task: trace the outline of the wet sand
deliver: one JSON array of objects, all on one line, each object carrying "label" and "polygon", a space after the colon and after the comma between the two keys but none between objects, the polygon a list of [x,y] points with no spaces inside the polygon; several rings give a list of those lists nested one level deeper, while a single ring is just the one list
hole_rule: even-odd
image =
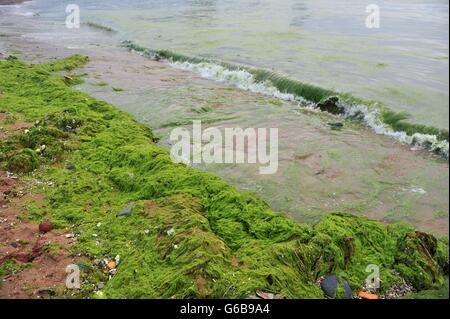
[{"label": "wet sand", "polygon": [[198,168],[212,172],[239,188],[258,194],[276,210],[283,212],[299,222],[315,223],[324,215],[334,211],[343,211],[361,214],[390,223],[400,221],[409,223],[421,229],[431,231],[437,234],[448,234],[449,190],[448,163],[427,153],[413,152],[407,146],[347,122],[341,131],[332,131],[327,123],[341,120],[327,114],[312,114],[291,103],[276,103],[271,99],[203,79],[194,74],[172,68],[168,65],[147,59],[117,46],[118,40],[107,33],[85,27],[78,30],[64,29],[61,24],[49,23],[37,17],[23,17],[13,16],[0,9],[0,51],[5,55],[13,53],[26,61],[36,63],[77,53],[89,55],[91,59],[90,65],[76,72],[86,74],[86,82],[77,88],[105,100],[134,115],[136,119],[152,126],[162,137],[161,144],[170,147],[168,136],[175,123],[186,123],[194,119],[200,119],[217,127],[279,127],[279,168],[276,174],[268,176],[259,175],[259,165],[199,165]]},{"label": "wet sand", "polygon": [[13,5],[20,4],[27,1],[31,1],[29,0],[0,0],[0,5]]}]

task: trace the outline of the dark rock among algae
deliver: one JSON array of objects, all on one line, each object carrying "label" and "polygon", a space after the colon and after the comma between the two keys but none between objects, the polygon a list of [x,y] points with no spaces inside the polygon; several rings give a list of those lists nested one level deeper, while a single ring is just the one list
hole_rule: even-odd
[{"label": "dark rock among algae", "polygon": [[[78,237],[73,251],[92,260],[92,265],[83,270],[83,283],[80,291],[66,293],[77,297],[182,298],[214,297],[243,298],[254,296],[257,290],[293,298],[324,298],[318,281],[322,277],[333,273],[346,280],[354,292],[361,290],[367,277],[366,266],[373,264],[380,268],[381,285],[380,293],[405,280],[419,290],[441,288],[448,273],[448,240],[439,239],[402,224],[386,225],[363,217],[340,213],[327,216],[314,226],[298,224],[281,214],[271,211],[267,204],[250,194],[237,190],[215,176],[172,162],[168,151],[157,145],[150,129],[112,106],[73,89],[58,75],[53,76],[51,72],[72,69],[87,62],[85,57],[75,56],[48,64],[29,66],[16,60],[0,61],[0,112],[9,112],[36,124],[29,131],[0,142],[1,166],[22,174],[34,170],[33,178],[46,182],[51,181],[55,187],[45,188],[47,211],[30,215],[50,217],[56,228],[67,227]],[[112,273],[96,261],[118,255],[122,258]],[[115,214],[134,201],[133,215],[118,219]],[[94,293],[99,282],[106,282],[100,292]],[[35,152],[43,145],[47,145],[42,152]],[[167,235],[168,229],[175,231]]]},{"label": "dark rock among algae", "polygon": [[331,298],[348,299],[352,299],[352,291],[348,283],[345,279],[340,278],[337,276],[333,275],[325,278],[319,283],[326,296]]}]

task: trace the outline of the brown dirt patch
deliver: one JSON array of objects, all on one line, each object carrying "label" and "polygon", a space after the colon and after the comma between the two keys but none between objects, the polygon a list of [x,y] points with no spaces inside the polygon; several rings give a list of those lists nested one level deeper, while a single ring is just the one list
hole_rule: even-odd
[{"label": "brown dirt patch", "polygon": [[14,131],[16,131],[24,129],[29,127],[33,125],[33,124],[28,122],[24,122],[18,121],[8,126],[8,128]]},{"label": "brown dirt patch", "polygon": [[[30,127],[34,124],[33,123],[21,121],[16,121],[15,123],[3,125],[1,129],[0,130],[0,139],[4,139],[8,138],[13,135]],[[8,113],[0,113],[0,121],[5,119],[9,116]]]},{"label": "brown dirt patch", "polygon": [[51,297],[55,288],[64,287],[66,275],[65,270],[68,265],[73,263],[73,259],[69,252],[71,240],[65,237],[65,232],[60,230],[54,230],[44,234],[39,233],[39,222],[25,220],[22,215],[27,211],[26,204],[33,201],[39,208],[44,206],[44,195],[26,192],[25,186],[15,177],[3,171],[0,171],[0,198],[1,202],[0,211],[0,265],[7,261],[12,260],[21,265],[25,266],[23,270],[13,275],[3,278],[0,284],[0,298],[46,298]]},{"label": "brown dirt patch", "polygon": [[0,298],[15,298],[46,298],[50,297],[54,294],[54,290],[64,285],[67,275],[65,271],[67,265],[74,263],[73,259],[70,257],[65,255],[55,256],[48,254],[43,254],[35,259],[33,262],[32,267],[28,268],[13,276],[4,279],[0,289]]}]

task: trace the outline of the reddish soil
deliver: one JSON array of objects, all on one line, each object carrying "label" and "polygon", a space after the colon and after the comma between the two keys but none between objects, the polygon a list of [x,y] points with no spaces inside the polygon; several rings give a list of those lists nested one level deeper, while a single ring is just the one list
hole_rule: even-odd
[{"label": "reddish soil", "polygon": [[[55,288],[65,287],[66,274],[65,270],[68,265],[74,263],[69,251],[71,239],[66,238],[63,231],[53,230],[45,234],[39,233],[39,223],[26,219],[26,205],[33,201],[37,206],[45,208],[44,195],[28,192],[26,184],[20,181],[18,177],[0,170],[0,266],[7,261],[14,260],[23,270],[0,279],[0,298],[47,298],[53,296]],[[26,127],[23,121],[9,126],[17,129]]]},{"label": "reddish soil", "polygon": [[[18,121],[16,122],[11,124],[1,125],[0,128],[0,139],[5,139],[16,133],[32,126],[34,124],[33,123]],[[8,113],[0,112],[0,121],[4,120],[8,117]]]}]

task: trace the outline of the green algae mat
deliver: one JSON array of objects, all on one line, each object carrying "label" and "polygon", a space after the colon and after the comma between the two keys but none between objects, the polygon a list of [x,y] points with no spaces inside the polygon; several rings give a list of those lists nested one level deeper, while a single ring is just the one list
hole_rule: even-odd
[{"label": "green algae mat", "polygon": [[[51,220],[57,228],[76,234],[72,254],[81,258],[83,284],[77,291],[59,290],[57,297],[126,298],[253,298],[258,290],[289,298],[325,298],[318,282],[324,276],[335,274],[347,280],[355,293],[363,288],[369,274],[365,269],[371,265],[379,266],[381,285],[378,292],[382,293],[405,280],[428,296],[448,285],[448,239],[438,238],[403,224],[386,225],[369,219],[340,212],[330,214],[314,226],[298,224],[279,213],[273,212],[265,202],[251,194],[236,190],[218,177],[172,162],[168,151],[158,145],[150,128],[137,122],[129,115],[104,102],[95,99],[71,87],[78,80],[66,73],[88,62],[88,57],[76,56],[42,65],[27,65],[13,58],[0,62],[0,112],[7,113],[9,118],[35,123],[26,130],[0,140],[0,169],[18,174],[38,192],[45,192],[45,205],[41,207],[31,204],[22,218],[38,221]],[[120,256],[120,262],[112,274],[97,266],[99,260]],[[127,206],[132,208],[130,215],[117,216]],[[96,289],[97,282],[107,282],[101,290]]]}]

